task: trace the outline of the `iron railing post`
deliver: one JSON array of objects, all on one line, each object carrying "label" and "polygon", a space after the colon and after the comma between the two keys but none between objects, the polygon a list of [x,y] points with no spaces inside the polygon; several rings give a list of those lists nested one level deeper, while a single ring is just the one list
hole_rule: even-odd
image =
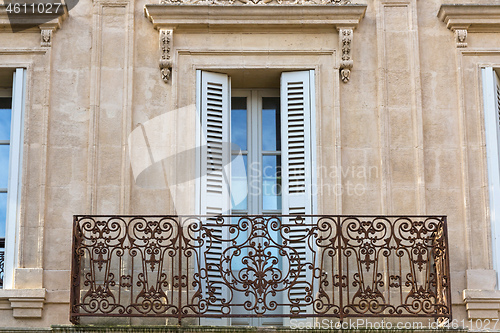
[{"label": "iron railing post", "polygon": [[443,223],[444,221],[443,229],[444,227],[443,233],[445,248],[443,259],[445,261],[444,265],[446,270],[446,278],[447,298],[446,303],[448,306],[448,318],[451,323],[452,317],[452,309],[451,288],[451,284],[450,255],[448,237],[447,216],[443,216]]},{"label": "iron railing post", "polygon": [[0,238],[0,249],[3,249],[1,250],[0,251],[0,289],[4,288],[3,287],[3,285],[5,270],[5,238]]},{"label": "iron railing post", "polygon": [[340,217],[337,217],[337,227],[338,249],[337,256],[338,254],[339,284],[339,311],[340,319],[339,317],[341,324],[343,321],[344,316],[343,299],[343,269],[342,260],[343,256],[342,239],[342,217],[338,216]]},{"label": "iron railing post", "polygon": [[[182,324],[182,280],[183,282],[182,268],[183,242],[183,223],[182,218],[180,215],[177,220],[178,226],[177,225],[178,231],[178,258],[179,256],[178,263],[178,287],[179,291],[178,298],[178,325],[181,326]],[[188,285],[185,291],[188,292]]]},{"label": "iron railing post", "polygon": [[70,305],[71,309],[70,314],[70,321],[74,324],[79,324],[79,307],[76,306],[77,302],[79,302],[80,286],[80,278],[81,266],[80,268],[81,261],[78,255],[77,251],[80,245],[78,236],[79,232],[78,218],[75,214],[73,217],[73,225],[72,252],[71,272],[70,301]]}]

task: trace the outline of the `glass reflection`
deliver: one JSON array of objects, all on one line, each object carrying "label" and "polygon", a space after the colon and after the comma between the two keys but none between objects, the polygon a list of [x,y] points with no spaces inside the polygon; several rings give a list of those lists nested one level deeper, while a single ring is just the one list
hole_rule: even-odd
[{"label": "glass reflection", "polygon": [[231,168],[231,206],[232,210],[246,210],[247,208],[248,189],[247,188],[248,183],[247,180],[247,155],[232,155]]},{"label": "glass reflection", "polygon": [[263,211],[272,210],[281,210],[281,156],[271,155],[264,155],[262,158],[262,167],[263,199]]},{"label": "glass reflection", "polygon": [[240,150],[247,150],[247,97],[231,97],[231,143],[238,145]]},{"label": "glass reflection", "polygon": [[0,193],[0,238],[5,238],[6,216],[7,194],[8,193]]},{"label": "glass reflection", "polygon": [[0,145],[0,188],[7,188],[8,184],[9,160],[9,154],[10,146],[8,145]]},{"label": "glass reflection", "polygon": [[265,151],[281,151],[280,123],[280,101],[279,97],[263,97],[262,100],[263,109],[262,110],[262,149]]},{"label": "glass reflection", "polygon": [[4,108],[0,108],[0,140],[10,140],[11,120],[11,109]]}]

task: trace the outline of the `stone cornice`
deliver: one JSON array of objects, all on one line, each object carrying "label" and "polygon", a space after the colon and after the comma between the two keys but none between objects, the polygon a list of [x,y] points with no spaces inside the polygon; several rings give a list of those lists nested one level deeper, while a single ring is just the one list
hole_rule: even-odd
[{"label": "stone cornice", "polygon": [[449,4],[447,5],[441,5],[438,15],[439,19],[446,24],[447,28],[453,31],[460,30],[466,30],[469,32],[500,32],[500,5],[486,4]]},{"label": "stone cornice", "polygon": [[152,22],[155,29],[175,29],[185,27],[194,28],[221,27],[252,27],[252,30],[260,29],[264,30],[270,27],[278,27],[283,29],[313,26],[330,26],[338,29],[345,27],[353,29],[357,27],[364,15],[367,5],[344,5],[340,6],[328,5],[300,5],[236,6],[188,5],[154,4],[149,4],[144,7],[145,16]]},{"label": "stone cornice", "polygon": [[[0,4],[0,31],[16,31],[28,29],[24,31],[35,31],[40,32],[40,30],[47,30],[54,31],[61,27],[62,22],[68,15],[67,5],[61,5],[57,12],[49,13],[21,13],[13,15],[8,15],[7,8],[8,4]],[[36,27],[37,25],[39,29],[32,28],[31,27]]]}]

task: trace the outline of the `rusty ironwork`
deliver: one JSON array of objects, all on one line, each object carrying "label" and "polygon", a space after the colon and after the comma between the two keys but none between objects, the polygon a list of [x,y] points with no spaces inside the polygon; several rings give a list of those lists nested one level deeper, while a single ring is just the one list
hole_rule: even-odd
[{"label": "rusty ironwork", "polygon": [[71,302],[71,321],[76,324],[82,316],[173,317],[179,321],[191,317],[335,317],[341,320],[347,317],[418,317],[451,318],[449,254],[447,239],[446,217],[440,216],[236,216],[74,216],[74,229]]},{"label": "rusty ironwork", "polygon": [[4,272],[5,251],[5,238],[0,238],[0,289],[3,288]]}]

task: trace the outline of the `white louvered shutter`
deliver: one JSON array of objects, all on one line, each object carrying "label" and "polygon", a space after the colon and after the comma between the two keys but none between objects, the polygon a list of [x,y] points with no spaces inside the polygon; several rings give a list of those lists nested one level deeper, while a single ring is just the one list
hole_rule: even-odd
[{"label": "white louvered shutter", "polygon": [[[314,145],[311,134],[314,103],[314,71],[300,71],[298,72],[284,72],[281,76],[281,105],[282,153],[283,179],[282,183],[283,203],[283,214],[298,215],[313,214],[312,171],[312,162]],[[311,262],[313,258],[309,247],[304,240],[297,240],[303,237],[306,232],[305,228],[295,227],[290,230],[290,239],[297,239],[296,243],[291,241],[290,246],[294,247],[299,254],[301,262]],[[312,282],[312,271],[308,268],[304,268],[299,275],[299,282],[292,289],[289,295],[284,295],[285,299],[289,297],[302,300],[300,304],[304,304],[306,281]],[[312,306],[300,306],[300,313],[312,313]],[[284,268],[292,269],[297,266],[293,263],[288,266],[284,262]],[[284,224],[292,221],[284,219]],[[305,223],[311,223],[311,219],[307,219]]]},{"label": "white louvered shutter", "polygon": [[[201,120],[201,153],[200,202],[200,214],[205,215],[213,215],[228,214],[230,207],[229,193],[230,177],[229,171],[231,153],[229,147],[229,110],[230,106],[229,99],[230,85],[228,75],[201,71],[201,86],[199,90],[200,94],[198,102]],[[216,292],[217,305],[209,306],[208,313],[221,314],[220,300],[227,299],[227,291],[223,287],[220,270],[220,261],[222,254],[222,243],[213,240],[207,244],[204,250],[205,254],[202,258],[201,266],[208,269],[208,280]],[[202,325],[228,325],[228,318],[202,318]],[[223,238],[227,228],[222,228],[218,230],[215,228],[214,236]],[[205,299],[208,294],[208,285],[202,285]],[[216,218],[209,218],[205,221],[209,223]]]}]

